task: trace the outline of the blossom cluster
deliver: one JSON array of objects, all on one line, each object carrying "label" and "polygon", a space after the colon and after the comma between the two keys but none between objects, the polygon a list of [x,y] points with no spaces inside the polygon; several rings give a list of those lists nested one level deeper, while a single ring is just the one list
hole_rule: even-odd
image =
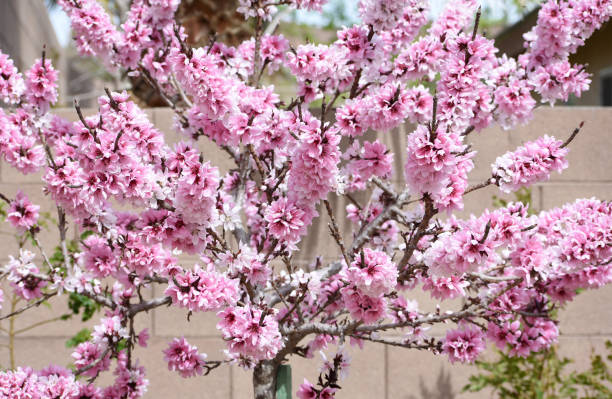
[{"label": "blossom cluster", "polygon": [[176,338],[170,343],[168,348],[164,352],[164,357],[168,365],[168,370],[177,371],[183,378],[191,377],[203,374],[203,366],[205,362],[206,355],[198,353],[197,347],[191,345],[183,338]]},{"label": "blossom cluster", "polygon": [[193,271],[177,272],[173,273],[171,282],[165,292],[177,306],[186,308],[193,312],[200,311],[213,311],[218,310],[228,305],[233,305],[238,299],[238,284],[236,280],[229,279],[225,276],[215,271],[213,265],[209,266],[207,270],[202,270],[197,264]]},{"label": "blossom cluster", "polygon": [[566,158],[568,151],[562,141],[546,135],[533,142],[528,142],[513,152],[509,152],[497,158],[495,162],[492,166],[492,172],[501,190],[507,192],[514,191],[522,187],[527,187],[534,183],[548,179],[552,171],[560,172],[568,166]]},{"label": "blossom cluster", "polygon": [[280,333],[279,328],[272,311],[269,313],[258,308],[238,306],[240,307],[228,307],[217,314],[220,320],[217,326],[223,335],[228,344],[228,352],[231,357],[239,358],[243,358],[243,362],[249,363],[255,361],[273,358],[283,346],[283,340]]}]

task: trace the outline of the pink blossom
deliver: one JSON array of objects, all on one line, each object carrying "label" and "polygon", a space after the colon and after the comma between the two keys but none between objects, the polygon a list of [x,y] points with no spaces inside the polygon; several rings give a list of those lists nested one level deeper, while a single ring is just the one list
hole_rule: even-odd
[{"label": "pink blossom", "polygon": [[42,296],[42,290],[48,283],[40,277],[40,270],[33,262],[35,255],[31,252],[21,248],[19,258],[10,257],[10,261],[4,266],[4,270],[8,275],[8,280],[17,295],[26,300],[38,298]]},{"label": "pink blossom", "polygon": [[431,291],[431,297],[442,300],[451,299],[467,295],[466,294],[465,289],[469,286],[468,282],[455,275],[452,275],[448,277],[430,277],[425,280],[423,287],[424,290]]},{"label": "pink blossom", "polygon": [[128,333],[127,328],[123,325],[119,316],[114,315],[110,317],[105,317],[101,319],[99,324],[95,326],[92,335],[92,342],[105,348],[108,346],[115,344],[121,340],[128,337]]},{"label": "pink blossom", "polygon": [[488,239],[483,240],[484,234],[485,229],[482,225],[481,232],[477,233],[467,230],[460,230],[453,233],[445,233],[427,249],[424,255],[424,261],[433,275],[442,276],[460,275],[463,273],[476,271],[490,261],[494,262],[494,250],[497,245],[492,240]]},{"label": "pink blossom", "polygon": [[22,109],[18,109],[14,114],[7,115],[0,108],[0,153],[9,164],[17,169],[22,173],[26,174],[38,171],[45,164],[45,153],[43,147],[39,145],[34,130],[32,118]]},{"label": "pink blossom", "polygon": [[145,328],[138,334],[137,339],[138,345],[142,347],[147,347],[148,345],[148,341],[150,337],[148,330],[148,328]]},{"label": "pink blossom", "polygon": [[176,195],[174,201],[175,206],[186,222],[200,224],[206,227],[211,223],[214,216],[214,199],[219,180],[217,168],[211,167],[209,163],[201,164],[197,161],[189,165],[184,169],[181,177],[177,183]]},{"label": "pink blossom", "polygon": [[337,108],[336,117],[340,131],[344,135],[353,137],[355,136],[359,136],[363,134],[367,125],[365,121],[366,116],[362,111],[363,103],[355,100],[348,100],[343,107]]},{"label": "pink blossom", "polygon": [[359,2],[359,13],[365,25],[371,25],[377,30],[391,30],[397,27],[400,22],[408,23],[408,21],[402,19],[405,14],[417,15],[410,21],[413,25],[409,30],[417,31],[427,20],[425,11],[428,9],[426,2],[419,0],[412,0],[408,1],[402,0],[386,0],[382,1],[370,0],[363,0]]},{"label": "pink blossom", "polygon": [[506,349],[507,345],[512,346],[516,344],[518,339],[521,335],[520,326],[520,322],[517,320],[513,321],[507,321],[500,325],[492,322],[488,324],[487,334],[487,338],[494,342],[497,347],[501,350]]},{"label": "pink blossom", "polygon": [[368,28],[364,25],[357,25],[352,27],[343,29],[337,32],[338,39],[338,43],[347,48],[349,52],[348,57],[357,64],[365,63],[366,58],[370,58],[373,56],[374,50],[368,38]]},{"label": "pink blossom", "polygon": [[359,149],[357,154],[353,155],[353,159],[347,167],[349,172],[353,174],[353,178],[357,176],[364,181],[368,180],[373,176],[384,178],[388,177],[391,173],[392,167],[392,156],[384,144],[377,140],[373,142],[366,141],[363,146],[363,149]]},{"label": "pink blossom", "polygon": [[545,135],[532,142],[528,142],[513,152],[508,152],[502,156],[497,158],[495,162],[492,166],[493,174],[497,180],[499,186],[503,191],[508,192],[530,185],[536,182],[547,180],[550,176],[550,172],[555,171],[559,172],[568,167],[566,157],[569,150],[563,147],[563,142],[547,135]]},{"label": "pink blossom", "polygon": [[304,379],[304,382],[300,385],[298,390],[296,394],[299,399],[316,399],[318,394],[317,395],[317,391],[315,391],[315,387],[306,379]]},{"label": "pink blossom", "polygon": [[113,46],[119,42],[120,34],[112,23],[110,17],[99,3],[94,0],[60,0],[59,4],[70,18],[71,22],[71,27],[76,38],[76,44],[77,48],[81,54],[91,56],[95,55],[99,57],[108,65],[114,65],[114,51]]},{"label": "pink blossom", "polygon": [[352,318],[358,321],[362,321],[367,324],[371,324],[383,318],[386,312],[386,301],[382,296],[376,297],[369,296],[354,288],[346,287],[341,290],[342,299]]},{"label": "pink blossom", "polygon": [[239,356],[244,356],[256,361],[268,359],[272,359],[276,354],[285,345],[279,331],[277,322],[272,314],[263,314],[261,309],[252,307],[241,307],[229,307],[225,310],[218,313],[220,320],[217,326],[221,331],[227,343],[229,352],[234,355]]},{"label": "pink blossom", "polygon": [[398,79],[405,80],[417,79],[426,76],[433,75],[436,70],[438,70],[443,55],[442,46],[439,40],[428,36],[424,36],[408,46],[400,52],[394,63],[393,73]]},{"label": "pink blossom", "polygon": [[132,362],[131,367],[128,367],[128,358],[124,349],[117,355],[117,366],[114,373],[116,377],[112,385],[106,388],[103,393],[103,397],[117,399],[121,398],[130,399],[137,399],[142,397],[146,392],[149,381],[145,377],[145,372],[144,367],[140,366],[137,360]]},{"label": "pink blossom", "polygon": [[205,363],[206,355],[198,353],[197,347],[190,345],[183,336],[182,338],[174,338],[172,342],[170,342],[169,347],[163,351],[165,360],[168,364],[168,369],[172,371],[177,371],[184,378],[193,377],[197,375],[202,375]]},{"label": "pink blossom", "polygon": [[316,126],[316,122],[312,122],[310,126],[306,126],[299,145],[292,157],[292,165],[287,184],[293,188],[288,192],[289,200],[301,206],[304,211],[311,207],[314,202],[325,197],[332,187],[340,157],[338,146],[340,139],[339,135],[329,129],[322,135]]},{"label": "pink blossom", "polygon": [[462,196],[467,186],[467,173],[474,167],[470,159],[474,153],[468,153],[464,155],[457,155],[464,152],[466,147],[462,144],[458,135],[450,134],[438,129],[433,140],[426,126],[419,125],[415,131],[408,136],[408,152],[405,167],[406,182],[411,191],[420,194],[429,193],[441,208],[453,209],[462,207]]},{"label": "pink blossom", "polygon": [[98,373],[109,370],[111,358],[110,353],[106,353],[104,357],[101,356],[105,353],[105,348],[103,345],[95,344],[87,340],[86,342],[80,343],[75,349],[71,356],[74,360],[74,365],[77,371],[88,367],[90,368],[82,372],[83,375],[91,377],[98,375]]},{"label": "pink blossom", "polygon": [[450,361],[454,363],[458,361],[462,363],[473,362],[485,348],[484,334],[477,328],[467,324],[465,324],[458,329],[448,331],[443,345],[443,352],[448,356]]},{"label": "pink blossom", "polygon": [[38,220],[40,206],[32,204],[27,196],[20,190],[16,194],[15,200],[11,201],[7,214],[7,219],[21,234],[35,226]]},{"label": "pink blossom", "polygon": [[502,127],[506,129],[513,127],[516,123],[523,123],[527,122],[536,103],[531,96],[528,84],[523,80],[514,79],[509,82],[507,86],[499,86],[495,92],[495,102],[498,106],[499,121]]},{"label": "pink blossom", "polygon": [[399,85],[393,84],[386,84],[378,89],[368,100],[364,105],[368,107],[368,114],[367,119],[370,126],[377,130],[387,131],[396,127],[402,123],[410,114],[409,104],[409,92],[404,89]]},{"label": "pink blossom", "polygon": [[84,243],[86,250],[82,259],[86,268],[92,272],[98,277],[107,277],[115,274],[119,265],[117,255],[103,238],[93,235],[86,238]]},{"label": "pink blossom", "polygon": [[22,76],[14,65],[13,60],[9,58],[9,56],[0,51],[0,100],[8,104],[14,104],[18,102],[25,89],[25,85]]},{"label": "pink blossom", "polygon": [[267,222],[271,234],[282,243],[292,243],[298,240],[303,231],[304,223],[304,212],[294,204],[291,203],[284,197],[273,202],[267,209],[264,217]]},{"label": "pink blossom", "polygon": [[54,69],[50,60],[46,59],[37,59],[32,67],[26,74],[25,85],[26,83],[26,98],[29,103],[37,107],[42,114],[49,110],[50,105],[55,104],[58,97],[57,89],[58,79],[58,72]]},{"label": "pink blossom", "polygon": [[172,280],[164,293],[172,298],[172,301],[180,307],[186,308],[192,311],[213,311],[218,310],[225,306],[234,304],[238,299],[238,290],[237,281],[229,278],[214,270],[214,266],[209,266],[207,270],[201,269],[197,264],[193,271],[186,271],[177,273],[172,276]]},{"label": "pink blossom", "polygon": [[397,268],[388,255],[383,252],[372,250],[366,247],[360,256],[356,256],[354,261],[346,271],[345,275],[347,280],[365,295],[375,297],[389,293],[394,289],[397,282],[398,273]]}]

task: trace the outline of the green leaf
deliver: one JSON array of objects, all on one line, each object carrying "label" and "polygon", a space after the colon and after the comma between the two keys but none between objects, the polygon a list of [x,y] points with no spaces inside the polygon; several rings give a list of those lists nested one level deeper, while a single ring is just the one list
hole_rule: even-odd
[{"label": "green leaf", "polygon": [[91,332],[89,329],[85,328],[78,332],[71,338],[66,341],[66,347],[69,348],[75,347],[80,344],[80,343],[85,342],[91,339]]},{"label": "green leaf", "polygon": [[94,232],[90,230],[85,230],[80,236],[80,240],[84,240],[90,236],[94,234]]},{"label": "green leaf", "polygon": [[92,318],[95,313],[100,309],[100,305],[91,299],[85,296],[75,293],[71,293],[69,296],[68,305],[69,309],[77,316],[82,310],[81,320],[84,322]]}]

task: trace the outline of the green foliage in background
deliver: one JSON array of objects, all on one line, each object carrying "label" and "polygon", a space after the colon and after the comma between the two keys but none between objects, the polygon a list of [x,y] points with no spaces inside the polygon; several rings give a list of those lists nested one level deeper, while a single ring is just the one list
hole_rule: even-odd
[{"label": "green foliage in background", "polygon": [[[532,197],[532,190],[527,188],[523,187],[517,191],[513,193],[515,198],[514,202],[519,202],[523,204],[529,206],[527,211],[529,215],[533,215],[537,213],[534,207]],[[495,195],[492,197],[493,207],[498,208],[506,207],[511,201],[506,200]]]},{"label": "green foliage in background", "polygon": [[590,367],[583,372],[567,371],[567,366],[573,363],[571,359],[560,356],[555,346],[524,358],[510,356],[498,350],[498,359],[490,362],[484,361],[477,361],[476,366],[481,372],[470,377],[469,382],[462,391],[478,392],[486,388],[492,388],[494,393],[491,397],[502,399],[605,399],[612,398],[612,375],[610,371],[610,365],[612,361],[612,343],[608,340],[605,345],[609,353],[605,358],[592,352],[590,359]]}]

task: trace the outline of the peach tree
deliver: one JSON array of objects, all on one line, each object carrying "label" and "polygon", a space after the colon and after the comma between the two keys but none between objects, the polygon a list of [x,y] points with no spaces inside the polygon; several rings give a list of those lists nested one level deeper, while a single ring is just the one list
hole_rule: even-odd
[{"label": "peach tree", "polygon": [[[333,344],[338,352],[324,362],[319,380],[299,385],[298,398],[332,398],[340,388],[340,379],[350,367],[345,347],[369,342],[435,352],[454,362],[474,362],[489,340],[512,356],[525,356],[554,344],[559,333],[551,311],[574,297],[578,289],[597,288],[612,281],[612,203],[588,198],[534,215],[520,202],[464,219],[453,216],[475,190],[491,185],[509,193],[543,180],[567,167],[568,146],[581,129],[544,136],[496,158],[489,179],[470,187],[467,176],[474,167],[470,138],[495,123],[507,130],[529,121],[535,106],[565,100],[588,89],[590,77],[583,66],[570,64],[569,56],[612,15],[612,0],[549,0],[540,7],[536,26],[525,35],[525,51],[515,59],[499,53],[492,40],[479,33],[480,10],[476,0],[452,0],[432,23],[427,0],[360,0],[360,24],[340,29],[332,44],[295,44],[275,32],[279,7],[320,10],[325,0],[240,0],[238,10],[253,27],[254,37],[233,48],[213,39],[206,47],[192,48],[174,16],[180,0],[134,0],[120,24],[96,0],[58,0],[70,19],[76,47],[83,56],[94,57],[110,70],[144,79],[174,112],[174,129],[185,139],[172,147],[127,92],[101,92],[96,115],[85,117],[75,100],[76,123],[54,116],[51,108],[58,98],[58,73],[44,54],[22,75],[4,53],[0,57],[0,142],[0,153],[5,162],[23,174],[41,172],[46,196],[57,207],[58,253],[50,257],[40,243],[39,210],[24,193],[2,198],[7,204],[7,220],[26,243],[0,271],[12,293],[26,304],[0,317],[7,320],[57,295],[77,295],[102,309],[98,323],[73,349],[73,368],[15,369],[0,372],[1,397],[58,398],[139,398],[147,389],[145,370],[136,360],[149,335],[133,323],[140,314],[164,305],[195,319],[205,312],[214,312],[227,350],[212,360],[180,336],[172,340],[160,358],[183,377],[196,377],[228,363],[252,369],[255,398],[274,398],[278,368],[295,356],[310,357]],[[318,216],[329,221],[329,233],[339,253],[335,261],[325,263],[315,250],[308,268],[295,263],[301,242]],[[366,140],[365,131],[399,134],[393,129],[408,122],[416,127],[406,138],[404,174],[392,179],[394,156],[380,140]],[[203,136],[223,150],[234,165],[222,173],[194,143]],[[296,82],[292,101],[282,101],[265,75],[290,74]],[[435,312],[420,310],[413,290],[424,290],[441,303]],[[427,326],[444,323],[451,326],[443,339],[427,334]],[[112,370],[116,380],[108,387],[97,386],[97,376]],[[333,209],[329,197],[345,197],[350,204],[344,209]],[[445,301],[462,298],[460,309],[441,311]],[[198,256],[199,264],[185,264],[177,258],[182,253]],[[67,233],[73,225],[82,238],[70,246]],[[149,298],[142,293],[152,286],[160,296]],[[347,219],[352,229],[338,227]]]}]

